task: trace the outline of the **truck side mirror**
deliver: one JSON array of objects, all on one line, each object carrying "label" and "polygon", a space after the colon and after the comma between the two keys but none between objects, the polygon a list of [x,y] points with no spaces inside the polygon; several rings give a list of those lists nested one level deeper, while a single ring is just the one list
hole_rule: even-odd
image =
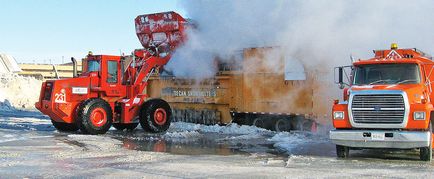
[{"label": "truck side mirror", "polygon": [[338,79],[339,77],[338,83],[341,84],[343,83],[343,67],[338,67]]},{"label": "truck side mirror", "polygon": [[335,67],[335,71],[334,69],[335,75],[334,74],[335,79],[335,83],[338,84],[340,89],[344,89],[346,85],[350,85],[345,82],[344,81],[344,77],[345,69],[343,68],[349,68],[352,66],[343,66],[339,67]]},{"label": "truck side mirror", "polygon": [[345,85],[343,81],[343,67],[339,67],[338,70],[338,79],[339,87],[340,89],[344,89],[345,87]]}]

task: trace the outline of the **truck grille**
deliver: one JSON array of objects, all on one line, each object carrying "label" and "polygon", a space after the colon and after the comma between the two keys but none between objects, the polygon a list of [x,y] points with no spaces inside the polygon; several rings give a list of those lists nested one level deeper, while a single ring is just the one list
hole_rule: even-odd
[{"label": "truck grille", "polygon": [[372,124],[402,124],[405,116],[405,105],[403,96],[400,94],[373,94],[371,95],[354,95],[351,106],[353,120],[355,123]]}]

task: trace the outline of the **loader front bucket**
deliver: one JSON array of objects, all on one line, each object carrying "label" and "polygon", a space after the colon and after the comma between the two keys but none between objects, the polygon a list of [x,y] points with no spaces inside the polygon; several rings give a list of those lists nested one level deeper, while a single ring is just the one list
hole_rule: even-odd
[{"label": "loader front bucket", "polygon": [[143,47],[150,48],[162,45],[169,46],[170,50],[174,50],[185,38],[185,34],[184,32],[188,25],[187,21],[181,16],[175,12],[162,12],[164,13],[148,14],[139,16],[135,19],[136,33]]}]

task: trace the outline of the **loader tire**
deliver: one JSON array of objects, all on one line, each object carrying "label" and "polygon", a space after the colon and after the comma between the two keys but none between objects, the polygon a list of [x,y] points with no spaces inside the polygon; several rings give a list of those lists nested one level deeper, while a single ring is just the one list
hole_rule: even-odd
[{"label": "loader tire", "polygon": [[53,125],[56,129],[57,130],[60,132],[74,132],[78,130],[79,129],[76,124],[72,123],[73,124],[67,123],[57,122],[52,119],[51,120],[51,121]]},{"label": "loader tire", "polygon": [[146,102],[141,109],[139,118],[140,124],[145,131],[153,133],[157,133],[164,132],[169,128],[171,121],[171,116],[172,112],[169,104],[163,100],[159,99],[154,99]]},{"label": "loader tire", "polygon": [[348,158],[349,156],[349,147],[338,145],[336,145],[336,149],[337,157],[340,158]]},{"label": "loader tire", "polygon": [[113,116],[112,110],[109,104],[105,101],[99,98],[93,98],[85,101],[81,104],[78,110],[77,121],[78,126],[82,132],[94,135],[101,134],[105,134],[109,129],[111,127]]},{"label": "loader tire", "polygon": [[126,129],[129,131],[131,131],[135,129],[138,125],[138,123],[123,124],[121,123],[115,123],[111,124],[114,125],[112,126],[118,130],[122,131]]}]

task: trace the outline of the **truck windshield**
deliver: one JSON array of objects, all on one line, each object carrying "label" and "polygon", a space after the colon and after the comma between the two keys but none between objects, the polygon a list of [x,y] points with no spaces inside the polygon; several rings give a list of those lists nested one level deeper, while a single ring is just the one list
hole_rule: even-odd
[{"label": "truck windshield", "polygon": [[409,64],[380,64],[360,65],[355,67],[354,78],[354,85],[364,85],[387,84],[416,84],[420,83],[420,72],[417,64],[413,64],[407,63]]},{"label": "truck windshield", "polygon": [[100,61],[98,60],[89,60],[88,63],[88,67],[87,72],[96,72],[100,71]]}]

